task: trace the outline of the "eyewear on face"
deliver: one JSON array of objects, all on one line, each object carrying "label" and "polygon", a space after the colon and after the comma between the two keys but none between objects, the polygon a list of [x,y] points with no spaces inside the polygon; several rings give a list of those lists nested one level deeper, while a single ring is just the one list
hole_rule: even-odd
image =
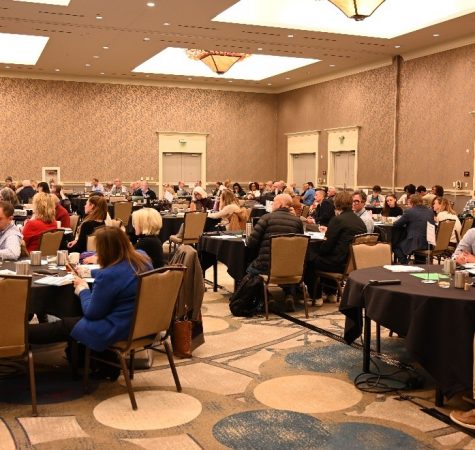
[{"label": "eyewear on face", "polygon": [[352,202],[356,204],[361,203],[361,201],[359,200],[353,200]]}]

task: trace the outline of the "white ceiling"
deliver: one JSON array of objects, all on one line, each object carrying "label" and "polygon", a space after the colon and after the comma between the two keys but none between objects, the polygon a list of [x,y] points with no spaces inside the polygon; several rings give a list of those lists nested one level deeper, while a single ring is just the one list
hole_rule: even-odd
[{"label": "white ceiling", "polygon": [[[475,12],[390,39],[302,30],[305,26],[263,26],[213,21],[215,17],[238,2],[234,0],[155,0],[156,7],[147,7],[147,0],[70,0],[69,7],[12,0],[0,0],[0,33],[48,36],[49,40],[37,63],[34,66],[0,63],[0,76],[21,76],[58,79],[94,80],[199,86],[222,89],[254,90],[264,92],[280,92],[321,79],[331,78],[366,67],[388,64],[395,55],[409,56],[436,47],[442,49],[475,42]],[[152,74],[131,72],[138,66],[168,47],[231,51],[266,55],[318,59],[322,61],[258,81],[199,76]],[[300,0],[291,0],[296,10]],[[348,19],[348,31],[355,25]],[[402,0],[386,0],[387,4]],[[311,0],[317,2],[326,2],[326,0]],[[376,13],[371,19],[377,19]]]}]

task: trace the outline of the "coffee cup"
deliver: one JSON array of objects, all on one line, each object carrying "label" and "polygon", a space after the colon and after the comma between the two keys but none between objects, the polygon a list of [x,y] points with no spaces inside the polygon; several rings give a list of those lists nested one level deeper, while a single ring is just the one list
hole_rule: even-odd
[{"label": "coffee cup", "polygon": [[24,261],[17,261],[19,262],[15,262],[15,271],[17,275],[28,275],[29,273],[29,266],[28,262]]},{"label": "coffee cup", "polygon": [[57,225],[58,230],[59,229],[63,227],[62,226],[61,221],[56,221]]},{"label": "coffee cup", "polygon": [[71,264],[78,264],[80,259],[80,253],[76,252],[73,252],[69,254],[69,260]]},{"label": "coffee cup", "polygon": [[457,271],[455,272],[454,283],[454,287],[459,289],[463,289],[465,288],[465,284],[468,280],[468,272],[466,271]]},{"label": "coffee cup", "polygon": [[31,265],[33,265],[37,266],[41,265],[41,251],[34,251],[30,252],[30,259]]},{"label": "coffee cup", "polygon": [[63,266],[65,265],[67,261],[68,253],[66,250],[58,250],[57,253],[57,265],[59,266]]}]

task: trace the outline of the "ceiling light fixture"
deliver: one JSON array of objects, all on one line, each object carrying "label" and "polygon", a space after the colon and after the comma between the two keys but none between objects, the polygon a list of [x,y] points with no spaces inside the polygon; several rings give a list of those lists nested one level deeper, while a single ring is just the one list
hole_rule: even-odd
[{"label": "ceiling light fixture", "polygon": [[214,72],[220,75],[225,73],[236,63],[250,56],[249,54],[241,53],[203,50],[193,49],[189,49],[185,52],[190,59],[201,61],[209,67]]},{"label": "ceiling light fixture", "polygon": [[146,6],[151,7],[155,7],[155,2],[150,1],[146,3]]},{"label": "ceiling light fixture", "polygon": [[97,14],[96,17],[97,20],[102,20],[103,18],[104,17],[100,14]]},{"label": "ceiling light fixture", "polygon": [[351,18],[357,21],[361,21],[372,15],[374,12],[385,0],[328,0],[338,8],[349,18]]}]

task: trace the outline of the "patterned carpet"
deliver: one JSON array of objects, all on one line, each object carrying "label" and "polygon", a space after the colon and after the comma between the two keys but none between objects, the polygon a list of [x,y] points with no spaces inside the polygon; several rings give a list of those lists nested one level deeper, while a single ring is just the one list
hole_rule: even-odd
[{"label": "patterned carpet", "polygon": [[[432,382],[425,373],[425,388],[415,391],[405,391],[402,399],[397,392],[363,392],[354,386],[353,380],[361,371],[361,354],[359,350],[275,316],[267,322],[262,318],[243,319],[231,317],[227,304],[229,295],[225,289],[215,293],[207,291],[203,308],[206,343],[196,350],[192,360],[177,360],[178,371],[183,387],[183,393],[177,393],[164,355],[157,354],[152,369],[137,372],[134,381],[139,409],[133,412],[121,377],[118,382],[95,382],[89,395],[82,395],[81,382],[72,380],[61,349],[57,347],[36,354],[39,417],[32,417],[26,376],[0,379],[0,449],[222,449],[431,449],[475,449],[475,439],[458,428],[423,412],[421,408],[434,408],[434,394]],[[327,304],[311,311],[310,323],[342,336],[344,322],[335,305]],[[402,388],[409,374],[376,360],[381,375],[379,382],[391,387]],[[386,333],[382,343],[383,350],[409,363],[403,340],[396,337],[389,338]],[[445,414],[453,408],[470,409],[459,397],[439,410]],[[226,289],[231,289],[232,281],[221,267],[218,280]],[[294,314],[303,319],[303,310]]]}]

